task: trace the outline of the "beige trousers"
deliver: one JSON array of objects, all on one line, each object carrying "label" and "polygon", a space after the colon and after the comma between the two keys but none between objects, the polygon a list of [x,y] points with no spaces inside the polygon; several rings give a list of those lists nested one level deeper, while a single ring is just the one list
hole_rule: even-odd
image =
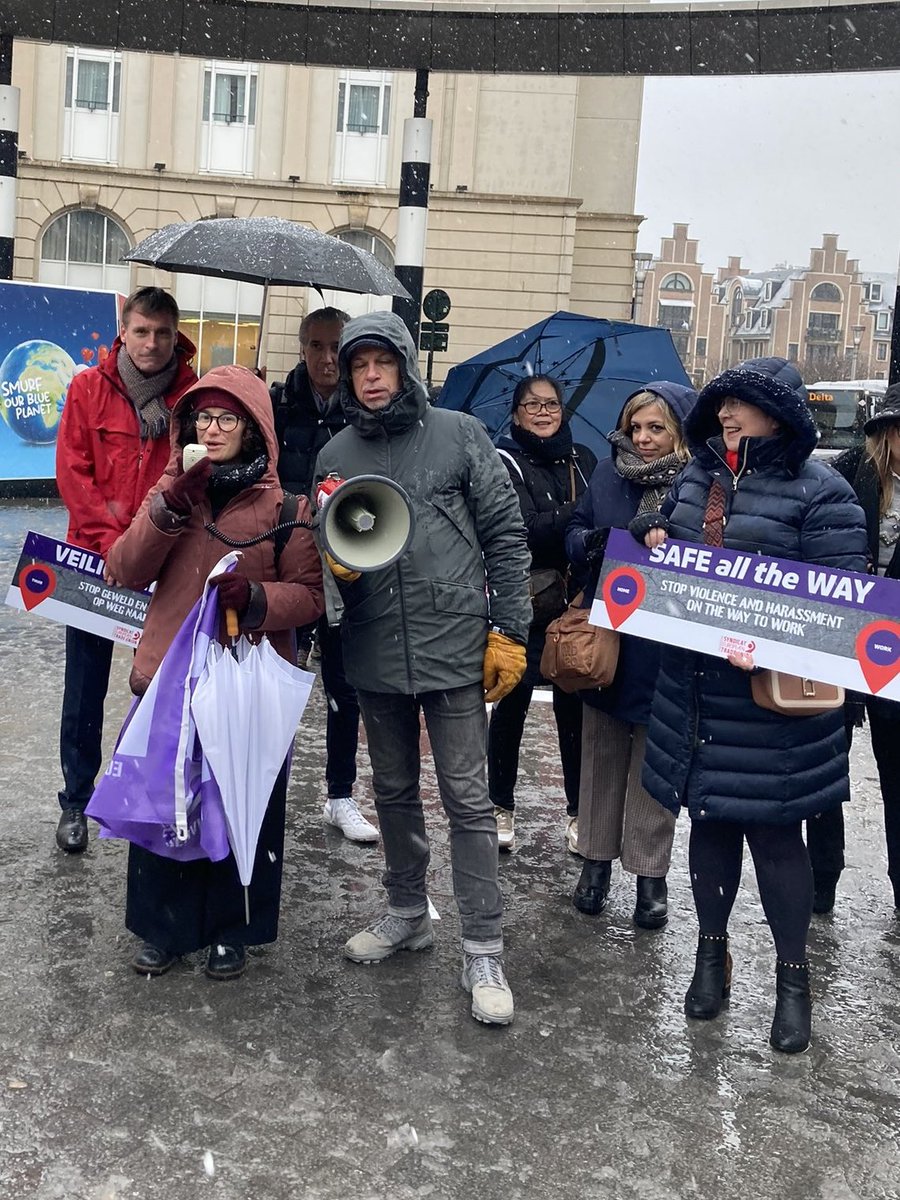
[{"label": "beige trousers", "polygon": [[609,861],[620,858],[624,870],[640,876],[664,877],[669,869],[676,817],[652,798],[640,784],[648,727],[624,722],[588,705],[584,705],[582,731],[582,757],[579,808],[578,848],[584,858],[600,861]]}]

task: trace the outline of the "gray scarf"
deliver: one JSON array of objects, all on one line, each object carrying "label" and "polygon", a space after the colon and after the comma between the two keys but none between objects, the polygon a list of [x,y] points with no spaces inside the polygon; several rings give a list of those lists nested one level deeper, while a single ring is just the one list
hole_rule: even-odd
[{"label": "gray scarf", "polygon": [[146,376],[137,368],[124,348],[120,346],[116,362],[117,369],[138,417],[140,425],[140,435],[142,439],[156,439],[165,436],[168,432],[170,415],[164,399],[166,393],[173,382],[178,371],[178,360],[175,354],[167,366],[152,376]]},{"label": "gray scarf", "polygon": [[685,464],[674,452],[648,463],[636,452],[630,438],[622,431],[616,431],[607,436],[614,449],[614,463],[616,471],[620,476],[641,486],[644,490],[636,515],[658,510],[668,492],[675,477]]}]

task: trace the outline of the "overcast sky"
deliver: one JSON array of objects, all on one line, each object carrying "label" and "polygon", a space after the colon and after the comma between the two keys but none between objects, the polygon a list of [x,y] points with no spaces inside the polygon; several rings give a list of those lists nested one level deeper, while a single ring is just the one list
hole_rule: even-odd
[{"label": "overcast sky", "polygon": [[670,235],[673,222],[688,222],[691,236],[699,239],[699,256],[708,271],[726,263],[728,254],[741,254],[745,266],[760,269],[783,262],[806,266],[810,247],[820,245],[823,232],[840,234],[840,247],[859,260],[863,270],[896,272],[900,247],[900,72],[792,77],[648,78],[645,85],[636,210],[646,216],[639,235],[639,249],[658,253],[660,236]]}]

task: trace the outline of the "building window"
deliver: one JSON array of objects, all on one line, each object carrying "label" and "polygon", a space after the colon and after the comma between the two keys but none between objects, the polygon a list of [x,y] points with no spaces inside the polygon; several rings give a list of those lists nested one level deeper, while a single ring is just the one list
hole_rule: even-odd
[{"label": "building window", "polygon": [[759,325],[760,329],[768,330],[770,326],[771,311],[767,309],[761,309],[759,315]]},{"label": "building window", "polygon": [[122,260],[130,247],[129,238],[121,226],[111,218],[92,210],[74,210],[55,219],[46,229],[41,240],[39,279],[45,283],[116,291],[127,294],[130,290],[131,267]]},{"label": "building window", "polygon": [[887,331],[890,327],[890,313],[887,311],[876,313],[876,323],[875,327],[877,331]]},{"label": "building window", "polygon": [[338,91],[335,133],[333,182],[384,185],[386,178],[391,109],[392,75],[388,72],[347,71],[340,72]]},{"label": "building window", "polygon": [[829,282],[823,282],[814,287],[809,298],[815,301],[840,303],[842,300],[842,294],[838,287],[834,284]]},{"label": "building window", "polygon": [[62,158],[115,164],[118,159],[119,137],[119,114],[121,87],[121,57],[112,51],[71,49],[67,52],[66,67]]},{"label": "building window", "polygon": [[210,63],[204,71],[204,83],[201,128],[200,170],[212,173],[249,175],[253,174],[258,80],[255,66],[230,63]]},{"label": "building window", "polygon": [[870,282],[864,284],[864,301],[871,303],[881,303],[883,294],[881,282]]},{"label": "building window", "polygon": [[795,363],[799,357],[799,343],[789,343],[788,348],[788,360]]},{"label": "building window", "polygon": [[707,349],[707,339],[698,337],[696,340],[696,355],[698,358],[702,358],[706,357]]},{"label": "building window", "polygon": [[675,291],[688,292],[693,291],[693,286],[691,280],[685,275],[681,273],[673,273],[665,278],[660,286],[660,291]]},{"label": "building window", "polygon": [[[388,296],[363,295],[333,290],[323,290],[324,305],[336,307],[346,312],[352,317],[364,315],[376,311],[390,311],[392,306],[392,298]],[[368,230],[356,228],[337,231],[333,235],[341,240],[373,254],[383,266],[393,273],[394,257],[390,246],[377,234]],[[310,290],[307,300],[307,312],[321,306],[323,301],[316,292]]]},{"label": "building window", "polygon": [[886,361],[888,356],[888,347],[886,343],[881,342],[876,344],[876,357],[877,361],[882,362]]},{"label": "building window", "polygon": [[736,325],[740,324],[743,316],[743,294],[742,290],[739,286],[732,294],[731,309],[731,324]]},{"label": "building window", "polygon": [[175,275],[176,295],[181,314],[179,328],[197,345],[197,370],[201,374],[213,367],[234,363],[253,368],[257,359],[257,344],[263,291],[262,286],[230,280],[184,274]]},{"label": "building window", "polygon": [[814,338],[819,341],[840,341],[839,314],[835,313],[809,312],[807,334],[809,338]]}]

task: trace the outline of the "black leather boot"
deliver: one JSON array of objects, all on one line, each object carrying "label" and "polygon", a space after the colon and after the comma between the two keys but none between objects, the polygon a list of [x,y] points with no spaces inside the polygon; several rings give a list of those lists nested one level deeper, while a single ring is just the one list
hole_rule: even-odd
[{"label": "black leather boot", "polygon": [[828,914],[834,909],[836,890],[839,878],[839,874],[820,874],[814,876],[814,889],[813,912],[817,914]]},{"label": "black leather boot", "polygon": [[573,904],[580,911],[589,915],[596,915],[602,912],[607,902],[611,878],[611,862],[585,859],[580,878],[576,886],[573,897]]},{"label": "black leather boot", "polygon": [[661,928],[666,924],[668,917],[666,878],[637,876],[636,886],[637,900],[633,922],[641,928],[653,930]]},{"label": "black leather boot", "polygon": [[210,947],[205,973],[210,979],[225,980],[236,978],[242,975],[246,968],[246,951],[243,945],[234,946],[222,944],[215,944]]},{"label": "black leather boot", "polygon": [[56,830],[56,841],[59,848],[70,853],[82,852],[86,849],[88,842],[88,835],[87,822],[83,809],[76,807],[71,807],[63,810]]},{"label": "black leather boot", "polygon": [[809,982],[809,962],[793,963],[776,960],[776,1007],[769,1041],[773,1048],[784,1053],[800,1053],[808,1048],[811,1035],[811,1002]]},{"label": "black leather boot", "polygon": [[700,934],[698,941],[693,978],[685,997],[685,1012],[688,1017],[700,1020],[709,1020],[718,1016],[724,1000],[730,996],[732,964],[727,935],[713,936]]},{"label": "black leather boot", "polygon": [[148,942],[144,942],[136,952],[131,961],[132,968],[139,974],[153,976],[159,976],[167,972],[175,963],[177,956]]}]

